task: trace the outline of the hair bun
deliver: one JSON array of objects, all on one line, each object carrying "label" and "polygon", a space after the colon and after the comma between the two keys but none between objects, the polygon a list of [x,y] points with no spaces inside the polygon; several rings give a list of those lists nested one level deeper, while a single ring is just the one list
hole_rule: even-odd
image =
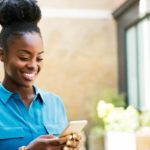
[{"label": "hair bun", "polygon": [[15,22],[29,22],[37,24],[38,22],[41,18],[41,11],[38,5],[36,0],[2,0],[0,3],[0,24],[3,26],[9,25]]}]

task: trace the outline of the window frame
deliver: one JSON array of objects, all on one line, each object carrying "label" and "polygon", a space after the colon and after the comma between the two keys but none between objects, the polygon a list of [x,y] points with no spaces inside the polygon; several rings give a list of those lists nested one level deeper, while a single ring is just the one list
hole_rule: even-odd
[{"label": "window frame", "polygon": [[139,11],[139,0],[128,0],[119,8],[113,12],[113,15],[117,23],[117,38],[118,44],[117,42],[118,50],[118,87],[119,93],[123,93],[125,94],[126,104],[127,105],[129,104],[128,97],[128,75],[127,58],[126,35],[126,31],[133,26],[137,24],[148,16],[150,15],[150,14],[146,14],[145,16],[141,17],[140,18]]}]

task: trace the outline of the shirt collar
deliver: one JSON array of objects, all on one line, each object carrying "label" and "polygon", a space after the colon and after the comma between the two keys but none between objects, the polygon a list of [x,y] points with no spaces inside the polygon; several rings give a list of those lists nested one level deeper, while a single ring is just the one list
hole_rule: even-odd
[{"label": "shirt collar", "polygon": [[4,103],[6,104],[9,99],[13,94],[13,93],[9,91],[1,84],[0,85],[0,100]]},{"label": "shirt collar", "polygon": [[[0,85],[0,99],[2,102],[6,104],[10,98],[14,93],[9,91],[1,84]],[[40,101],[41,99],[44,103],[45,102],[44,97],[42,92],[37,86],[33,85],[34,91],[37,98],[39,95]]]},{"label": "shirt collar", "polygon": [[35,85],[33,85],[34,91],[36,96],[38,97],[39,96],[42,101],[45,102],[44,95],[43,97],[43,92]]}]

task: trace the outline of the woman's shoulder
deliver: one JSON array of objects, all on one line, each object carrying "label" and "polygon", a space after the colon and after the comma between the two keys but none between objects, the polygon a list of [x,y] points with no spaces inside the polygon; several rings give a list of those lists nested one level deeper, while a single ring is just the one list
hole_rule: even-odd
[{"label": "woman's shoulder", "polygon": [[55,93],[51,91],[46,91],[42,89],[39,89],[41,95],[46,96],[48,96],[52,98],[59,98],[60,96]]}]

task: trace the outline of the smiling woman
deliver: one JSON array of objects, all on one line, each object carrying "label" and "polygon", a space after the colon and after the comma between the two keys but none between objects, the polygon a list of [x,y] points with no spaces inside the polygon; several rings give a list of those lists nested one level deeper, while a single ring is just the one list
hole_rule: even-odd
[{"label": "smiling woman", "polygon": [[[26,33],[26,34],[15,40],[13,39],[12,38],[13,42],[9,42],[8,49],[8,55],[5,55],[1,53],[3,58],[2,61],[4,62],[5,68],[5,72],[4,85],[8,83],[7,82],[10,84],[11,83],[16,86],[18,86],[31,87],[36,77],[40,71],[42,67],[42,59],[43,47],[41,37],[36,33]],[[10,88],[12,87],[8,87],[10,91],[14,89],[14,86],[13,89]],[[8,81],[9,79],[9,83]]]},{"label": "smiling woman", "polygon": [[[42,67],[43,61],[43,43],[39,27],[38,28],[37,24],[41,17],[41,12],[35,0],[13,0],[9,1],[0,1],[0,24],[2,25],[2,29],[0,33],[0,59],[4,65],[4,78],[0,86],[0,144],[1,150],[7,150],[11,149],[16,150],[20,149],[25,150],[43,150],[47,149],[52,150],[62,150],[67,143],[67,139],[62,144],[60,139],[54,136],[58,136],[67,124],[67,117],[65,111],[64,106],[60,97],[48,92],[43,91],[33,84]],[[73,150],[78,147],[78,141],[76,146],[69,145]],[[76,139],[73,138],[68,140],[74,141]]]}]

